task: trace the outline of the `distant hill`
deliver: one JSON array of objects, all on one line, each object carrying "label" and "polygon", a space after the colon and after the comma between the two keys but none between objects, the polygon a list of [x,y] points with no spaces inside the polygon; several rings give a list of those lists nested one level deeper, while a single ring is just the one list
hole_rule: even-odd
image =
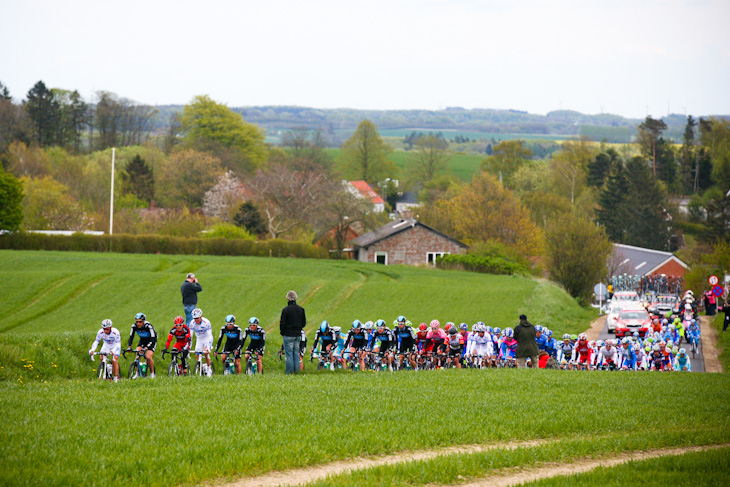
[{"label": "distant hill", "polygon": [[[553,111],[544,116],[516,110],[472,109],[452,107],[441,110],[364,110],[342,108],[334,109],[324,109],[290,106],[256,106],[252,107],[231,107],[248,121],[264,127],[269,135],[275,138],[277,133],[296,127],[321,128],[327,133],[336,146],[346,139],[363,119],[369,119],[382,130],[399,129],[411,129],[423,131],[461,131],[485,134],[485,139],[497,134],[524,134],[549,139],[553,136],[568,136],[585,135],[595,140],[622,143],[630,142],[641,119],[633,119],[611,114],[588,115],[568,110]],[[668,126],[665,136],[680,141],[686,121],[685,115],[672,114],[662,118]],[[159,123],[164,127],[171,113],[182,109],[182,105],[156,106],[160,111]]]}]

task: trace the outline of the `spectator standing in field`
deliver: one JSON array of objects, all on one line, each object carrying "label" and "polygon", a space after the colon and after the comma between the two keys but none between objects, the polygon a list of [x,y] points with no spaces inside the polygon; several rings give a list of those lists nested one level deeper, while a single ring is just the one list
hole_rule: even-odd
[{"label": "spectator standing in field", "polygon": [[305,309],[296,304],[297,296],[296,292],[292,290],[287,293],[286,298],[288,302],[287,306],[282,310],[280,322],[280,332],[283,338],[283,343],[285,355],[285,374],[294,374],[299,370],[300,364],[300,359],[299,354],[302,331],[306,324]]},{"label": "spectator standing in field", "polygon": [[723,325],[723,330],[721,331],[725,332],[730,324],[730,303],[726,300],[723,305],[721,309],[721,310],[725,315]]},{"label": "spectator standing in field", "polygon": [[536,341],[536,332],[535,328],[527,319],[525,314],[519,316],[520,322],[514,329],[514,339],[518,342],[515,355],[516,359],[516,364],[518,368],[522,368],[526,367],[526,358],[530,357],[532,367],[537,368],[538,364],[538,360],[539,348]]},{"label": "spectator standing in field", "polygon": [[198,299],[197,297],[197,293],[202,291],[202,288],[197,279],[193,273],[188,273],[185,280],[181,286],[182,301],[186,319],[185,323],[188,324],[192,319],[192,312],[197,306]]}]

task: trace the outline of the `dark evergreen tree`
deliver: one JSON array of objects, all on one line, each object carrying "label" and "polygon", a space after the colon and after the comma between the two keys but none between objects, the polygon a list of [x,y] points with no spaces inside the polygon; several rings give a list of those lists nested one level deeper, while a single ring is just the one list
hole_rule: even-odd
[{"label": "dark evergreen tree", "polygon": [[590,186],[599,187],[603,186],[604,182],[609,175],[613,166],[619,159],[619,154],[612,148],[608,148],[607,150],[598,154],[595,159],[588,164],[587,184]]},{"label": "dark evergreen tree", "polygon": [[696,192],[702,192],[710,188],[713,184],[712,177],[712,162],[710,153],[706,148],[702,147],[697,150],[697,156],[695,180],[695,188]]},{"label": "dark evergreen tree", "polygon": [[233,219],[234,224],[249,231],[253,235],[263,235],[267,231],[266,226],[257,207],[251,202],[251,201],[247,201],[242,203]]},{"label": "dark evergreen tree", "polygon": [[55,143],[57,125],[60,117],[59,108],[52,91],[48,89],[42,81],[39,81],[29,90],[24,105],[33,125],[37,142],[42,146],[47,146]]},{"label": "dark evergreen tree", "polygon": [[706,206],[707,216],[707,230],[706,239],[710,242],[715,242],[718,240],[730,241],[730,196],[724,194],[711,200]]},{"label": "dark evergreen tree", "polygon": [[11,97],[8,89],[1,81],[0,84],[0,101],[12,101],[12,97]]},{"label": "dark evergreen tree", "polygon": [[674,151],[670,142],[661,137],[656,142],[655,152],[656,162],[656,171],[657,177],[665,182],[669,185],[673,184],[676,178],[677,172],[677,166]]},{"label": "dark evergreen tree", "polygon": [[697,123],[690,114],[688,117],[683,136],[683,144],[679,152],[678,162],[679,168],[679,175],[682,193],[687,194],[695,193],[697,190],[695,186],[695,175],[697,168],[696,149],[695,145],[696,141],[696,133],[695,128]]},{"label": "dark evergreen tree", "polygon": [[634,157],[627,163],[626,172],[628,187],[627,197],[624,203],[625,224],[625,237],[621,243],[659,250],[667,250],[669,246],[669,240],[671,232],[671,222],[666,211],[667,202],[665,193],[658,179],[654,177],[651,170],[644,159],[640,157]]},{"label": "dark evergreen tree", "polygon": [[611,241],[620,243],[624,241],[626,232],[626,220],[627,216],[626,211],[628,195],[628,182],[625,167],[620,163],[614,165],[610,172],[605,184],[599,195],[599,208],[597,212],[597,221],[604,226]]},{"label": "dark evergreen tree", "polygon": [[491,156],[493,152],[493,148],[491,143],[489,143],[486,148],[485,151],[486,154]]},{"label": "dark evergreen tree", "polygon": [[127,166],[122,176],[124,183],[125,192],[133,194],[138,199],[150,203],[154,194],[154,183],[153,172],[142,158],[137,154]]}]

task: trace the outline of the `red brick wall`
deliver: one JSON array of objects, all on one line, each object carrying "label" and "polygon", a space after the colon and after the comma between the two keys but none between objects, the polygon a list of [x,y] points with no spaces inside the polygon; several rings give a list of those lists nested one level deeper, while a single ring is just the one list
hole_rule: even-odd
[{"label": "red brick wall", "polygon": [[373,245],[366,250],[362,248],[361,252],[367,252],[366,258],[361,257],[360,260],[368,262],[375,262],[375,252],[384,251],[388,253],[387,261],[388,265],[401,264],[414,265],[427,263],[427,252],[446,252],[454,254],[464,254],[467,250],[454,242],[419,225],[410,228]]},{"label": "red brick wall", "polygon": [[688,270],[682,266],[674,260],[671,260],[665,264],[654,272],[652,274],[664,274],[668,276],[683,277]]}]

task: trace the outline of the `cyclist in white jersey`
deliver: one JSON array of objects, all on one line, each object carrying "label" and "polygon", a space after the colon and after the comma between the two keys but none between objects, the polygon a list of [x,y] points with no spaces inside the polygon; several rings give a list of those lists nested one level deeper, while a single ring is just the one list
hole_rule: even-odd
[{"label": "cyclist in white jersey", "polygon": [[212,325],[209,320],[203,317],[203,311],[199,308],[197,308],[192,311],[192,319],[188,326],[195,333],[196,339],[196,343],[194,351],[197,355],[202,353],[204,355],[207,366],[208,373],[210,376],[211,366],[210,350],[211,350],[213,343]]},{"label": "cyclist in white jersey", "polygon": [[492,338],[486,332],[486,326],[479,323],[473,326],[473,332],[469,339],[468,343],[467,354],[478,358],[476,359],[482,362],[478,364],[479,366],[486,365],[493,354],[493,345]]},{"label": "cyclist in white jersey", "polygon": [[101,328],[97,333],[96,338],[91,347],[88,354],[93,355],[100,341],[104,343],[100,352],[101,354],[110,355],[112,361],[114,381],[118,381],[119,373],[118,358],[121,353],[121,336],[119,331],[111,325],[114,325],[110,319],[106,319],[102,321]]}]

